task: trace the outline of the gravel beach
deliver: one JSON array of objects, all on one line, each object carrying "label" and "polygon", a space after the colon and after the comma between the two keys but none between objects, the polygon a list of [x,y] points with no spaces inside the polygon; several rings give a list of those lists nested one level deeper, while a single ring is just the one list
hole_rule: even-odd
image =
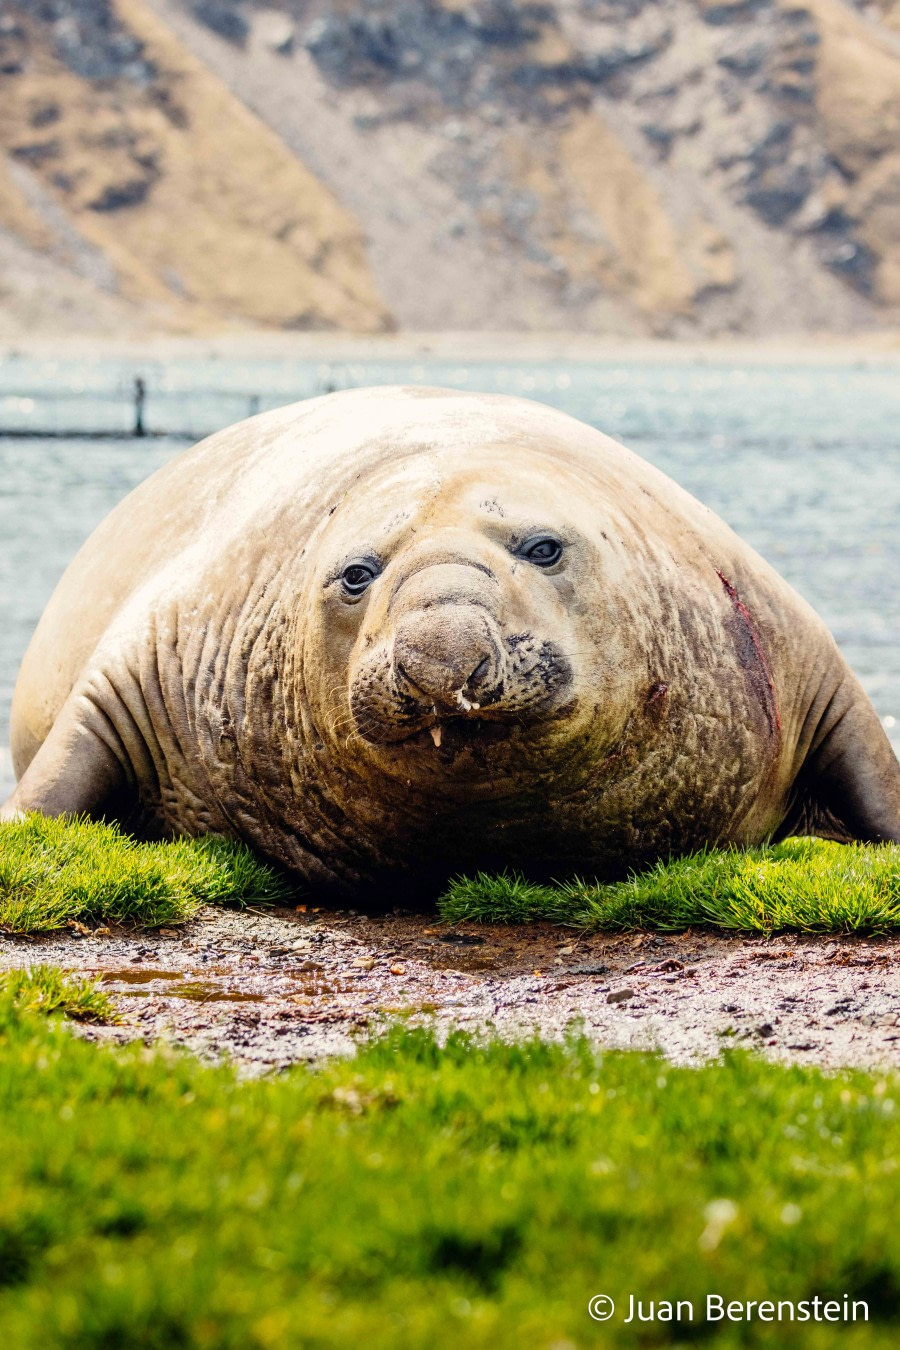
[{"label": "gravel beach", "polygon": [[0,970],[46,963],[102,979],[122,1018],[117,1026],[81,1026],[78,1033],[98,1041],[159,1040],[185,1047],[211,1062],[229,1058],[248,1076],[351,1052],[359,1038],[374,1034],[391,1018],[506,1037],[560,1037],[575,1024],[602,1047],[656,1049],[676,1064],[702,1063],[732,1046],[751,1047],[773,1060],[839,1068],[900,1066],[900,942],[897,938],[745,937],[690,931],[676,935],[587,935],[543,924],[525,927],[448,926],[431,915],[396,911],[384,914],[282,909],[241,913],[208,909],[182,928],[103,934],[74,931],[38,938],[0,936]]}]

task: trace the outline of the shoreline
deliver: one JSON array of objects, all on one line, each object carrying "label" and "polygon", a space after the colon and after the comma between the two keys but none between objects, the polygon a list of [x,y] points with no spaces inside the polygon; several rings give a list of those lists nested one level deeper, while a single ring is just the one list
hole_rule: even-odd
[{"label": "shoreline", "polygon": [[22,359],[59,359],[188,360],[209,359],[344,362],[443,360],[465,364],[503,361],[539,363],[774,366],[778,365],[900,367],[900,330],[883,330],[850,336],[776,335],[766,339],[734,338],[713,340],[617,339],[613,336],[571,332],[529,332],[507,333],[475,332],[401,332],[374,336],[342,332],[291,332],[264,330],[235,330],[191,335],[152,332],[145,335],[7,335],[0,332],[0,362]]}]

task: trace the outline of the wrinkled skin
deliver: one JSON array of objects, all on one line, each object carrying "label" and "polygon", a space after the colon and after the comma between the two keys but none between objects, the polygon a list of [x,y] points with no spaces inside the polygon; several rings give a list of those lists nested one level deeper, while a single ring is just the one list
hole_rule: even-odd
[{"label": "wrinkled skin", "polygon": [[4,811],[90,812],[152,837],[215,831],[240,836],[318,888],[347,893],[434,887],[455,871],[510,866],[539,878],[565,874],[614,876],[657,857],[715,843],[749,844],[793,831],[872,840],[900,838],[900,769],[875,713],[820,620],[772,570],[713,515],[656,470],[597,432],[545,407],[516,399],[411,389],[344,392],[250,420],[206,441],[149,479],[118,507],[84,546],[53,596],[23,663],[13,709],[13,755],[20,782]]}]

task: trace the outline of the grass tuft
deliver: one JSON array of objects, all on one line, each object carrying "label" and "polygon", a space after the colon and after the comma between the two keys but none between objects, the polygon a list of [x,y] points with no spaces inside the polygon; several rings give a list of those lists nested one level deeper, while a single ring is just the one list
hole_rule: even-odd
[{"label": "grass tuft", "polygon": [[12,1015],[21,1015],[62,1013],[73,1020],[98,1023],[114,1023],[119,1020],[112,1000],[102,990],[98,981],[70,977],[57,967],[40,965],[29,969],[9,971],[0,976],[0,1025]]},{"label": "grass tuft", "polygon": [[70,923],[128,922],[150,927],[190,919],[203,904],[243,906],[255,902],[275,902],[287,893],[286,883],[244,845],[212,836],[157,844],[139,843],[115,827],[78,818],[52,819],[33,813],[22,820],[0,825],[0,929],[21,933],[59,929]]},{"label": "grass tuft", "polygon": [[900,845],[844,845],[818,839],[796,838],[771,847],[705,851],[659,864],[620,883],[604,884],[575,880],[555,885],[533,885],[514,873],[457,878],[438,904],[443,918],[450,922],[468,921],[518,923],[542,920],[594,930],[623,931],[646,929],[677,931],[693,924],[731,930],[770,933],[783,930],[807,932],[884,932],[900,928]]}]

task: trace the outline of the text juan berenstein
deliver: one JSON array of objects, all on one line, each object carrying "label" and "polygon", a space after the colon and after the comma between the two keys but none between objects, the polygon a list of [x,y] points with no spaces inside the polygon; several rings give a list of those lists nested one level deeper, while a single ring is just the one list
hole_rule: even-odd
[{"label": "text juan berenstein", "polygon": [[[846,1295],[839,1299],[825,1300],[818,1296],[796,1302],[788,1300],[770,1300],[728,1301],[718,1294],[708,1294],[705,1303],[705,1321],[752,1321],[843,1322],[868,1321],[868,1306],[863,1300],[850,1301]],[[624,1322],[679,1321],[692,1323],[695,1319],[694,1304],[688,1300],[671,1301],[665,1300],[640,1300],[629,1294],[629,1307]]]}]

